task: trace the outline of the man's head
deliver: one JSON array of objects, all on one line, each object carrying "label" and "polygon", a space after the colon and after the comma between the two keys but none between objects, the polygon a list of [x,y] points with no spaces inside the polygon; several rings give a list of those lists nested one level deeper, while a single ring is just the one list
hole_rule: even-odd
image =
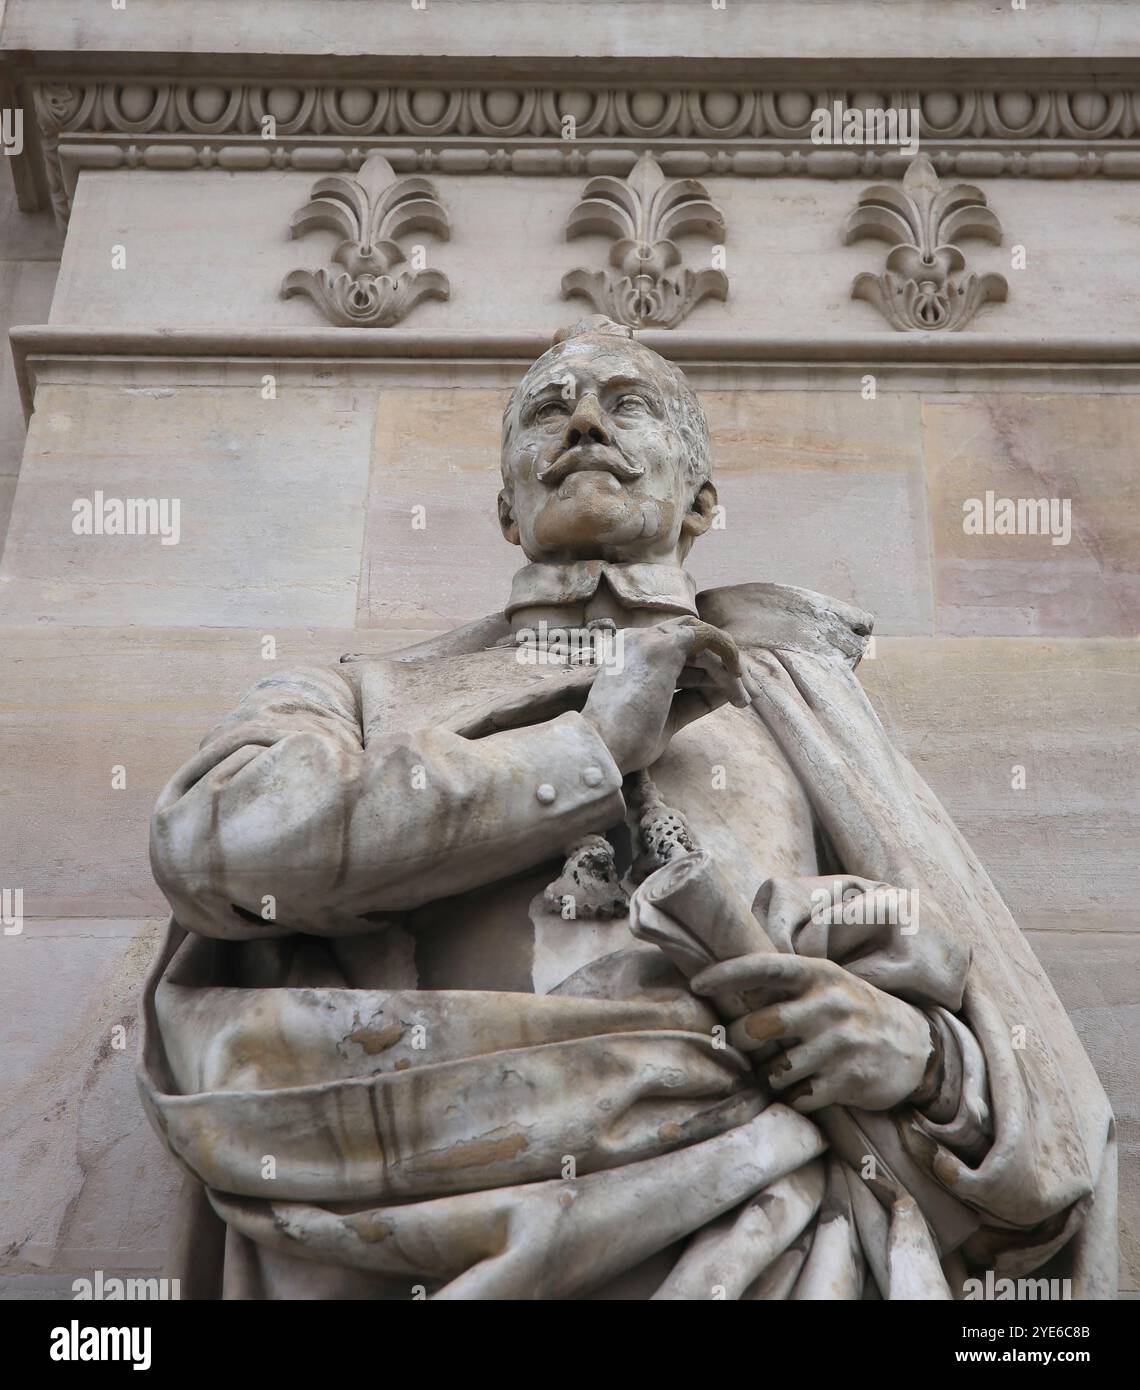
[{"label": "man's head", "polygon": [[679,370],[633,339],[631,331],[597,315],[559,333],[551,349],[535,362],[513,394],[504,415],[501,458],[504,486],[499,498],[500,524],[507,539],[521,546],[530,561],[553,563],[599,558],[615,562],[682,562],[694,539],[710,526],[717,497],[710,479],[708,428],[700,403]]}]

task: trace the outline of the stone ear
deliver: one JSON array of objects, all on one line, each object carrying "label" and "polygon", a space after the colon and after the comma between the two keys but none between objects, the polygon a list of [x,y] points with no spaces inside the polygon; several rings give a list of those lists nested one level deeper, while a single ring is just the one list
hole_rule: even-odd
[{"label": "stone ear", "polygon": [[718,499],[715,487],[710,480],[706,480],[697,491],[691,506],[682,523],[682,534],[693,539],[705,533],[711,525]]},{"label": "stone ear", "polygon": [[502,533],[506,540],[512,544],[517,545],[521,544],[519,527],[514,515],[510,496],[505,488],[499,492],[497,502],[498,518]]}]

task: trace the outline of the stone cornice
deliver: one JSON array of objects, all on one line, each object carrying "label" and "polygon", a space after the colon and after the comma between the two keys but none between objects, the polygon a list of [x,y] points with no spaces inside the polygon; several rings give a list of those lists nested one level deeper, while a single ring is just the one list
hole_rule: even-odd
[{"label": "stone cornice", "polygon": [[[382,153],[399,174],[629,175],[640,153],[652,151],[667,177],[754,177],[891,178],[901,176],[908,157],[890,146],[817,146],[810,139],[811,111],[832,105],[919,108],[921,146],[942,177],[1140,178],[1140,80],[1102,84],[1092,75],[1064,87],[1011,80],[1006,86],[900,86],[894,80],[875,86],[872,74],[860,88],[821,82],[796,88],[734,84],[676,86],[654,82],[524,84],[491,79],[481,84],[223,79],[176,80],[138,76],[95,81],[76,74],[22,79],[19,90],[36,111],[27,154],[60,219],[67,219],[73,187],[81,169],[356,171],[371,153]],[[567,116],[574,118],[573,139],[565,138]]]},{"label": "stone cornice", "polygon": [[236,55],[263,66],[276,59],[344,65],[381,55],[418,65],[430,54],[474,64],[496,55],[500,64],[548,65],[617,62],[756,64],[766,60],[854,62],[879,59],[898,64],[922,58],[951,64],[967,53],[974,62],[1004,62],[1028,51],[1041,60],[1061,60],[1076,54],[1103,61],[1139,52],[1134,0],[1033,0],[1028,13],[984,0],[954,0],[923,4],[860,0],[729,0],[714,13],[708,0],[432,0],[414,9],[409,0],[281,0],[259,5],[243,0],[180,4],[165,0],[130,0],[125,11],[112,11],[108,2],[77,4],[75,0],[7,0],[0,46],[50,59],[88,53],[105,67],[107,58],[166,54],[219,66]]},{"label": "stone cornice", "polygon": [[[1102,389],[1135,388],[1140,377],[1140,337],[1078,337],[1065,339],[914,332],[902,336],[892,331],[838,336],[711,334],[678,329],[637,331],[636,337],[695,376],[730,373],[833,378],[840,374],[856,390],[862,373],[888,374],[906,383],[978,374],[992,390],[1004,374],[1020,384],[1031,380],[1035,390],[1063,389],[1066,378],[1097,381]],[[73,328],[46,324],[13,327],[9,338],[25,415],[32,414],[38,372],[46,365],[113,366],[117,384],[141,384],[155,369],[209,365],[218,380],[232,367],[258,368],[280,364],[320,368],[330,363],[377,369],[403,363],[445,368],[480,364],[501,369],[504,382],[516,381],[520,371],[551,345],[548,333],[487,334],[396,332],[349,328],[280,329],[233,331]]]}]

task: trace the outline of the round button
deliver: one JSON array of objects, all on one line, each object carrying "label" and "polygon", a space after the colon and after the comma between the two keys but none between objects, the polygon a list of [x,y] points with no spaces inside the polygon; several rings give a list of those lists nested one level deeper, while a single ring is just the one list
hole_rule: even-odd
[{"label": "round button", "polygon": [[582,778],[586,785],[592,787],[598,786],[603,781],[603,772],[597,765],[590,765],[583,769],[582,774]]},{"label": "round button", "polygon": [[536,797],[542,804],[549,805],[555,801],[557,794],[555,787],[547,782],[539,785],[536,791]]}]

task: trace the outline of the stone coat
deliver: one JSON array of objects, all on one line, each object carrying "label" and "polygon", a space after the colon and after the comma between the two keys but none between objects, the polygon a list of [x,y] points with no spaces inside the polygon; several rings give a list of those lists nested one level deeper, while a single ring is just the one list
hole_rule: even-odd
[{"label": "stone coat", "polygon": [[[865,615],[802,590],[751,584],[698,596],[700,614],[738,639],[759,694],[748,711],[726,707],[682,730],[651,774],[782,950],[830,957],[875,984],[951,1021],[966,1061],[959,1113],[939,1125],[906,1106],[885,1114],[832,1110],[812,1122],[767,1097],[743,1056],[716,1043],[716,1018],[660,953],[635,941],[626,922],[567,922],[541,898],[573,841],[623,823],[622,776],[580,710],[592,673],[588,667],[521,665],[498,617],[398,655],[263,680],[164,791],[154,817],[151,859],[175,916],[149,991],[141,1084],[151,1118],[227,1224],[224,1292],[239,1296],[504,1297],[710,1297],[713,1285],[745,1297],[907,1297],[891,1259],[909,1212],[860,1181],[868,1158],[916,1203],[934,1267],[921,1275],[939,1295],[968,1268],[1019,1274],[1060,1262],[1081,1297],[1109,1297],[1115,1288],[1114,1156],[1110,1107],[1058,1000],[982,869],[916,772],[891,747],[853,674],[871,625]],[[810,916],[810,888],[834,874],[921,894],[920,931],[821,930]],[[993,1116],[979,1152],[977,1118]],[[210,1219],[191,1188],[195,1220]]]}]

